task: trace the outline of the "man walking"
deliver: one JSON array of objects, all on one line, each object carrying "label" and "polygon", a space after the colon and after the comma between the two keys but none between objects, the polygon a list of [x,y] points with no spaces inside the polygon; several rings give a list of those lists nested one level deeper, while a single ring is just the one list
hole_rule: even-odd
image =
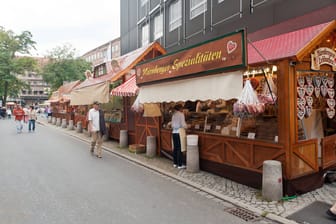
[{"label": "man walking", "polygon": [[28,130],[29,132],[33,131],[34,133],[35,129],[35,121],[37,120],[37,116],[36,111],[34,108],[34,106],[30,106],[30,108],[28,112]]},{"label": "man walking", "polygon": [[17,133],[22,133],[23,126],[23,122],[25,114],[25,113],[21,106],[20,105],[16,105],[15,109],[13,111],[13,115],[15,116],[15,120],[16,124]]},{"label": "man walking", "polygon": [[91,148],[90,152],[94,154],[95,152],[95,146],[96,148],[96,155],[98,158],[102,158],[102,148],[103,136],[106,132],[106,129],[104,115],[103,111],[99,108],[99,103],[100,102],[96,101],[93,104],[93,108],[90,109],[88,115],[88,119],[89,123],[88,128],[89,132],[91,132],[92,138],[91,144]]}]

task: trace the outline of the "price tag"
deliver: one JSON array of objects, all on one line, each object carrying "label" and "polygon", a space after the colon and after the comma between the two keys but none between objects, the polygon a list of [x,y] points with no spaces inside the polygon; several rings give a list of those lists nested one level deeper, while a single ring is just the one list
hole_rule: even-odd
[{"label": "price tag", "polygon": [[200,127],[197,123],[197,125],[195,125],[195,129],[200,129]]},{"label": "price tag", "polygon": [[216,125],[215,129],[217,130],[221,130],[221,126],[220,125]]},{"label": "price tag", "polygon": [[255,139],[255,133],[249,132],[247,138],[250,139]]},{"label": "price tag", "polygon": [[210,130],[211,129],[211,125],[206,125],[206,130]]}]

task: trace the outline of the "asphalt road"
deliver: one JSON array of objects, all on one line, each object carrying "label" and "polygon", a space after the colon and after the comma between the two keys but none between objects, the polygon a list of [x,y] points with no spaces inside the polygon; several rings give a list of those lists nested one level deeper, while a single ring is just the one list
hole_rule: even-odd
[{"label": "asphalt road", "polygon": [[102,153],[104,158],[100,159],[90,155],[88,144],[48,127],[37,125],[35,133],[28,133],[26,125],[22,134],[16,134],[15,124],[13,120],[0,120],[0,223],[9,224],[84,224],[88,223],[111,224],[115,223],[164,224],[187,224],[246,223],[245,221],[224,211],[223,205],[176,182],[107,152]]}]

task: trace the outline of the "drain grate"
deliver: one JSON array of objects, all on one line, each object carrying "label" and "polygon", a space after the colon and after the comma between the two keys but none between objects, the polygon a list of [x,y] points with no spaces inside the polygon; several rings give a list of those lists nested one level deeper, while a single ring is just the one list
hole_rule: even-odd
[{"label": "drain grate", "polygon": [[233,207],[235,208],[231,208],[225,209],[225,211],[242,219],[246,221],[250,221],[255,219],[259,217],[259,216],[249,211],[238,207]]}]

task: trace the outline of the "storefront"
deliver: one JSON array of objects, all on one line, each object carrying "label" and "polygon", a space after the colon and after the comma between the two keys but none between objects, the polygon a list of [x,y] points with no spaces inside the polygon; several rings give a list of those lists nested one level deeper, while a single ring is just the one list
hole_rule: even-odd
[{"label": "storefront", "polygon": [[[268,38],[248,44],[248,68],[244,63],[244,38],[237,38],[245,36],[238,32],[206,43],[141,64],[137,68],[137,84],[140,88],[139,99],[141,103],[160,103],[162,115],[159,119],[159,129],[158,138],[160,150],[170,153],[172,149],[169,123],[171,116],[171,109],[175,103],[184,103],[187,122],[189,126],[188,132],[199,136],[200,158],[201,169],[226,177],[249,186],[260,188],[262,183],[262,168],[264,160],[279,160],[283,166],[284,192],[289,195],[306,192],[315,189],[323,184],[322,176],[325,169],[329,169],[336,165],[335,146],[336,134],[334,101],[335,50],[336,44],[335,21]],[[220,59],[221,63],[209,63]]]}]

